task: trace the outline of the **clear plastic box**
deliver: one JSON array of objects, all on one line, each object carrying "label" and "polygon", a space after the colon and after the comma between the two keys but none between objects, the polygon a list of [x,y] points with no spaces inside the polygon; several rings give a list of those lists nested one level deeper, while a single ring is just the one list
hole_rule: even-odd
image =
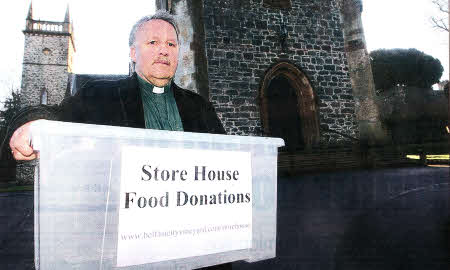
[{"label": "clear plastic box", "polygon": [[[276,245],[277,173],[277,148],[284,145],[283,139],[261,137],[220,135],[152,130],[107,126],[69,123],[41,120],[33,123],[31,127],[33,148],[39,152],[39,164],[35,174],[35,269],[192,269],[240,260],[252,262],[275,257]],[[120,179],[120,167],[116,165],[120,160],[120,151],[123,146],[145,146],[178,149],[198,149],[228,151],[243,151],[251,153],[252,186],[252,248],[174,260],[124,267],[116,267],[117,235],[118,188]]]}]

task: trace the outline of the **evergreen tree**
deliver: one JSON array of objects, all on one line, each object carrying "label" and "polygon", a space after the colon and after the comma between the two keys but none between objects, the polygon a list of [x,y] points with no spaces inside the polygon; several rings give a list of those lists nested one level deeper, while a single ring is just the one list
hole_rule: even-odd
[{"label": "evergreen tree", "polygon": [[398,85],[409,87],[414,87],[430,89],[432,85],[439,82],[443,72],[443,68],[439,60],[416,49],[379,49],[370,53],[373,74],[376,90],[386,90]]},{"label": "evergreen tree", "polygon": [[9,155],[6,155],[8,142],[6,140],[7,138],[8,126],[11,122],[13,118],[18,112],[20,108],[20,94],[18,90],[15,91],[13,90],[10,97],[7,97],[3,104],[4,106],[2,110],[0,110],[0,161],[5,159]]},{"label": "evergreen tree", "polygon": [[3,103],[3,108],[0,112],[0,128],[4,129],[5,128],[7,127],[12,119],[17,113],[20,109],[20,94],[18,90],[13,90],[10,97],[7,97],[5,101]]}]

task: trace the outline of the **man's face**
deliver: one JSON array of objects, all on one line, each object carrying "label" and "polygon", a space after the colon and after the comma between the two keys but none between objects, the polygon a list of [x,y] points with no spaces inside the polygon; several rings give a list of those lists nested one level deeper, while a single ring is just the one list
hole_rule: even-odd
[{"label": "man's face", "polygon": [[135,63],[135,69],[138,74],[154,85],[160,87],[165,85],[174,77],[178,60],[178,49],[177,36],[175,30],[172,25],[165,21],[161,20],[151,20],[142,25],[136,32],[134,45],[130,49],[130,57]]}]

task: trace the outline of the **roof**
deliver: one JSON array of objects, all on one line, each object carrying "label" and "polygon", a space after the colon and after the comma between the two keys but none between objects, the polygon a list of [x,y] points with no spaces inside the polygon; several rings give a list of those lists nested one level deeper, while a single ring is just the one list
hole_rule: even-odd
[{"label": "roof", "polygon": [[118,80],[127,78],[130,75],[126,74],[71,74],[71,76],[69,76],[69,81],[68,90],[70,91],[70,95],[74,96],[76,92],[88,82],[92,81],[103,80]]}]

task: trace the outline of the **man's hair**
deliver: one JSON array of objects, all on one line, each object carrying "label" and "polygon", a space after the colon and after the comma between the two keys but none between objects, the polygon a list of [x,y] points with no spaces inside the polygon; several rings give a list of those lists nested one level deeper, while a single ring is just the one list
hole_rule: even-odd
[{"label": "man's hair", "polygon": [[164,10],[158,10],[152,15],[148,15],[143,17],[136,22],[133,26],[130,33],[129,40],[129,47],[132,47],[135,41],[136,36],[136,32],[146,23],[149,21],[154,20],[162,20],[167,22],[173,26],[175,30],[177,37],[177,41],[178,39],[178,34],[179,32],[177,24],[174,16],[166,11]]}]

